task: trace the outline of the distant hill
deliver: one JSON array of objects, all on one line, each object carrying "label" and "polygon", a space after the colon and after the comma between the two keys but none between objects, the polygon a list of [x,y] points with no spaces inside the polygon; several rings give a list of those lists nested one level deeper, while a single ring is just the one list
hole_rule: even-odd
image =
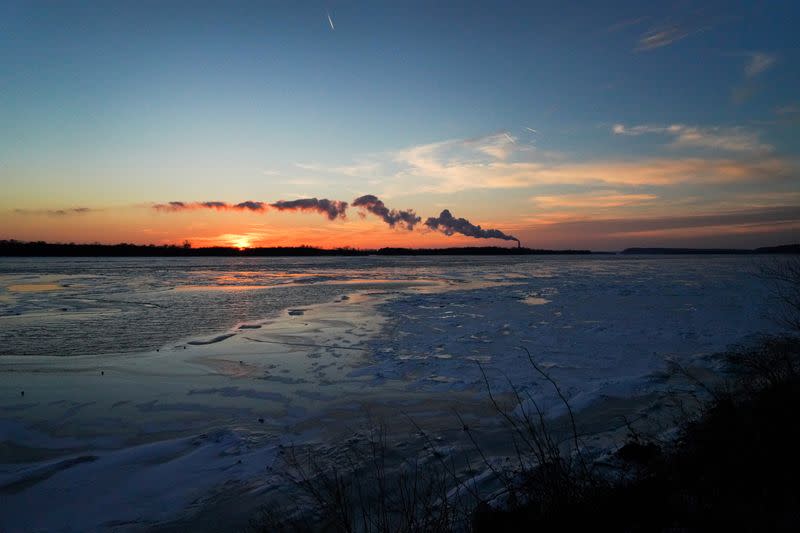
[{"label": "distant hill", "polygon": [[343,248],[325,249],[307,246],[293,247],[250,248],[242,249],[230,247],[212,247],[194,248],[189,245],[140,245],[125,243],[110,245],[102,244],[48,243],[40,241],[36,242],[25,242],[13,240],[2,240],[0,244],[0,256],[65,257],[181,257],[219,256],[226,257],[325,256],[367,256],[374,255],[397,256],[466,255],[543,255],[566,254],[591,254],[589,250],[550,250],[508,247],[463,247],[428,249],[396,248],[366,249]]},{"label": "distant hill", "polygon": [[699,255],[708,254],[800,254],[800,244],[780,245],[782,246],[763,247],[754,249],[702,248],[627,248],[620,253],[624,254],[679,254],[690,255],[695,254]]}]

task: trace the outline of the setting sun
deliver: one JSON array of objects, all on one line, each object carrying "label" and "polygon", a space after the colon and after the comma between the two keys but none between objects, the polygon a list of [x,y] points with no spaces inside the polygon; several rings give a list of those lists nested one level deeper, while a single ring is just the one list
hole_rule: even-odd
[{"label": "setting sun", "polygon": [[228,241],[230,245],[239,249],[242,250],[249,248],[253,245],[249,237],[245,236],[238,235],[236,236],[232,236],[230,240]]}]

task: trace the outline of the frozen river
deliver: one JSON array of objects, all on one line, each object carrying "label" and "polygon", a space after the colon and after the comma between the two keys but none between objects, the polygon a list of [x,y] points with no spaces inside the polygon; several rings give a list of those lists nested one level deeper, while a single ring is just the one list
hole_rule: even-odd
[{"label": "frozen river", "polygon": [[610,398],[646,398],[662,385],[657,377],[673,359],[692,366],[715,352],[775,327],[767,315],[768,291],[756,275],[766,256],[531,256],[527,257],[64,259],[0,259],[0,530],[135,531],[190,518],[232,491],[258,501],[281,483],[269,469],[284,446],[300,443],[328,449],[372,417],[413,416],[429,430],[445,432],[453,422],[448,410],[456,408],[479,420],[486,414],[482,368],[494,389],[506,392],[510,382],[527,391],[558,417],[560,407],[552,391],[532,372],[522,347],[556,380],[579,412]]}]

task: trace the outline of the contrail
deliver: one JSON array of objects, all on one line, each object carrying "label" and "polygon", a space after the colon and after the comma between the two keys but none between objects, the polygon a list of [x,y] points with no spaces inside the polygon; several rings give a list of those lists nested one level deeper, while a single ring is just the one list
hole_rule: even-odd
[{"label": "contrail", "polygon": [[513,137],[512,137],[506,132],[504,132],[504,134],[509,141],[514,144],[516,144],[516,142]]},{"label": "contrail", "polygon": [[327,18],[331,29],[335,31],[335,28],[334,23],[331,16],[329,12],[326,11]]},{"label": "contrail", "polygon": [[383,202],[374,195],[364,195],[354,200],[352,205],[356,207],[361,207],[381,218],[391,227],[398,225],[403,226],[409,231],[413,230],[414,226],[421,222],[421,218],[411,209],[405,210],[388,209]]},{"label": "contrail", "polygon": [[525,131],[526,130],[537,135],[538,131],[529,127],[525,127]]},{"label": "contrail", "polygon": [[324,214],[331,220],[338,218],[345,218],[348,203],[340,201],[334,200],[311,198],[288,201],[280,201],[270,204],[270,206],[281,211],[288,210],[315,211]]},{"label": "contrail", "polygon": [[512,241],[517,241],[518,247],[522,246],[518,238],[508,235],[497,229],[482,229],[481,226],[472,224],[466,219],[453,217],[449,210],[445,209],[441,213],[439,217],[431,217],[426,220],[425,225],[431,229],[440,231],[446,235],[450,236],[457,233],[476,238],[494,238]]}]

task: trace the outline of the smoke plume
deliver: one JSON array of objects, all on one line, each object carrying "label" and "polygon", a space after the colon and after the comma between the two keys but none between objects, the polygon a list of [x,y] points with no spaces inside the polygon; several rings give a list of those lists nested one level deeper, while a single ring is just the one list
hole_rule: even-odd
[{"label": "smoke plume", "polygon": [[497,229],[482,229],[480,225],[475,225],[463,218],[456,218],[451,214],[449,210],[445,209],[440,213],[439,217],[429,217],[424,224],[431,229],[440,231],[446,235],[450,236],[457,233],[476,238],[494,238],[517,242],[520,247],[520,240],[513,236],[508,235]]},{"label": "smoke plume", "polygon": [[398,225],[403,226],[409,231],[413,230],[414,226],[421,222],[421,218],[411,209],[405,210],[388,209],[383,202],[374,195],[364,195],[354,200],[352,206],[361,207],[381,218],[391,227]]},{"label": "smoke plume", "polygon": [[206,208],[210,208],[221,210],[227,209],[228,205],[224,202],[216,201],[208,201],[204,202],[200,202],[199,206]]},{"label": "smoke plume", "polygon": [[315,211],[325,215],[331,220],[345,217],[348,203],[341,201],[324,199],[308,198],[289,201],[280,201],[270,204],[273,208],[280,210],[290,210]]},{"label": "smoke plume", "polygon": [[[313,198],[290,200],[282,200],[269,204],[258,201],[245,201],[235,204],[218,201],[190,202],[175,201],[159,204],[153,204],[152,208],[158,211],[173,212],[202,209],[263,212],[271,208],[281,211],[310,211],[322,214],[332,221],[338,218],[345,218],[349,203],[343,201]],[[456,233],[475,238],[489,239],[493,238],[516,242],[520,247],[520,240],[497,229],[485,229],[473,224],[466,219],[454,217],[449,210],[445,209],[436,217],[428,217],[423,226],[450,236]],[[401,210],[390,209],[375,195],[368,194],[357,198],[352,202],[352,206],[360,208],[379,217],[392,228],[398,226],[411,231],[423,221],[412,209]],[[88,208],[75,208],[71,210],[59,210],[50,212],[54,214],[80,213],[88,211]]]},{"label": "smoke plume", "polygon": [[152,206],[154,210],[161,211],[171,211],[169,212],[185,210],[190,208],[187,203],[179,201],[172,201],[165,204],[156,204]]},{"label": "smoke plume", "polygon": [[18,208],[14,210],[15,213],[24,215],[33,214],[43,214],[55,216],[63,216],[75,214],[84,214],[98,210],[86,207],[73,207],[75,208],[51,209],[34,210]]},{"label": "smoke plume", "polygon": [[173,212],[202,209],[212,209],[220,211],[230,210],[239,211],[243,211],[247,210],[257,212],[262,212],[267,210],[268,206],[264,202],[252,201],[246,201],[236,204],[229,204],[225,202],[216,201],[192,202],[173,201],[163,204],[155,204],[151,207],[158,211]]},{"label": "smoke plume", "polygon": [[248,210],[258,212],[262,212],[267,210],[267,206],[264,202],[256,201],[246,201],[233,205],[231,209],[238,210]]}]

